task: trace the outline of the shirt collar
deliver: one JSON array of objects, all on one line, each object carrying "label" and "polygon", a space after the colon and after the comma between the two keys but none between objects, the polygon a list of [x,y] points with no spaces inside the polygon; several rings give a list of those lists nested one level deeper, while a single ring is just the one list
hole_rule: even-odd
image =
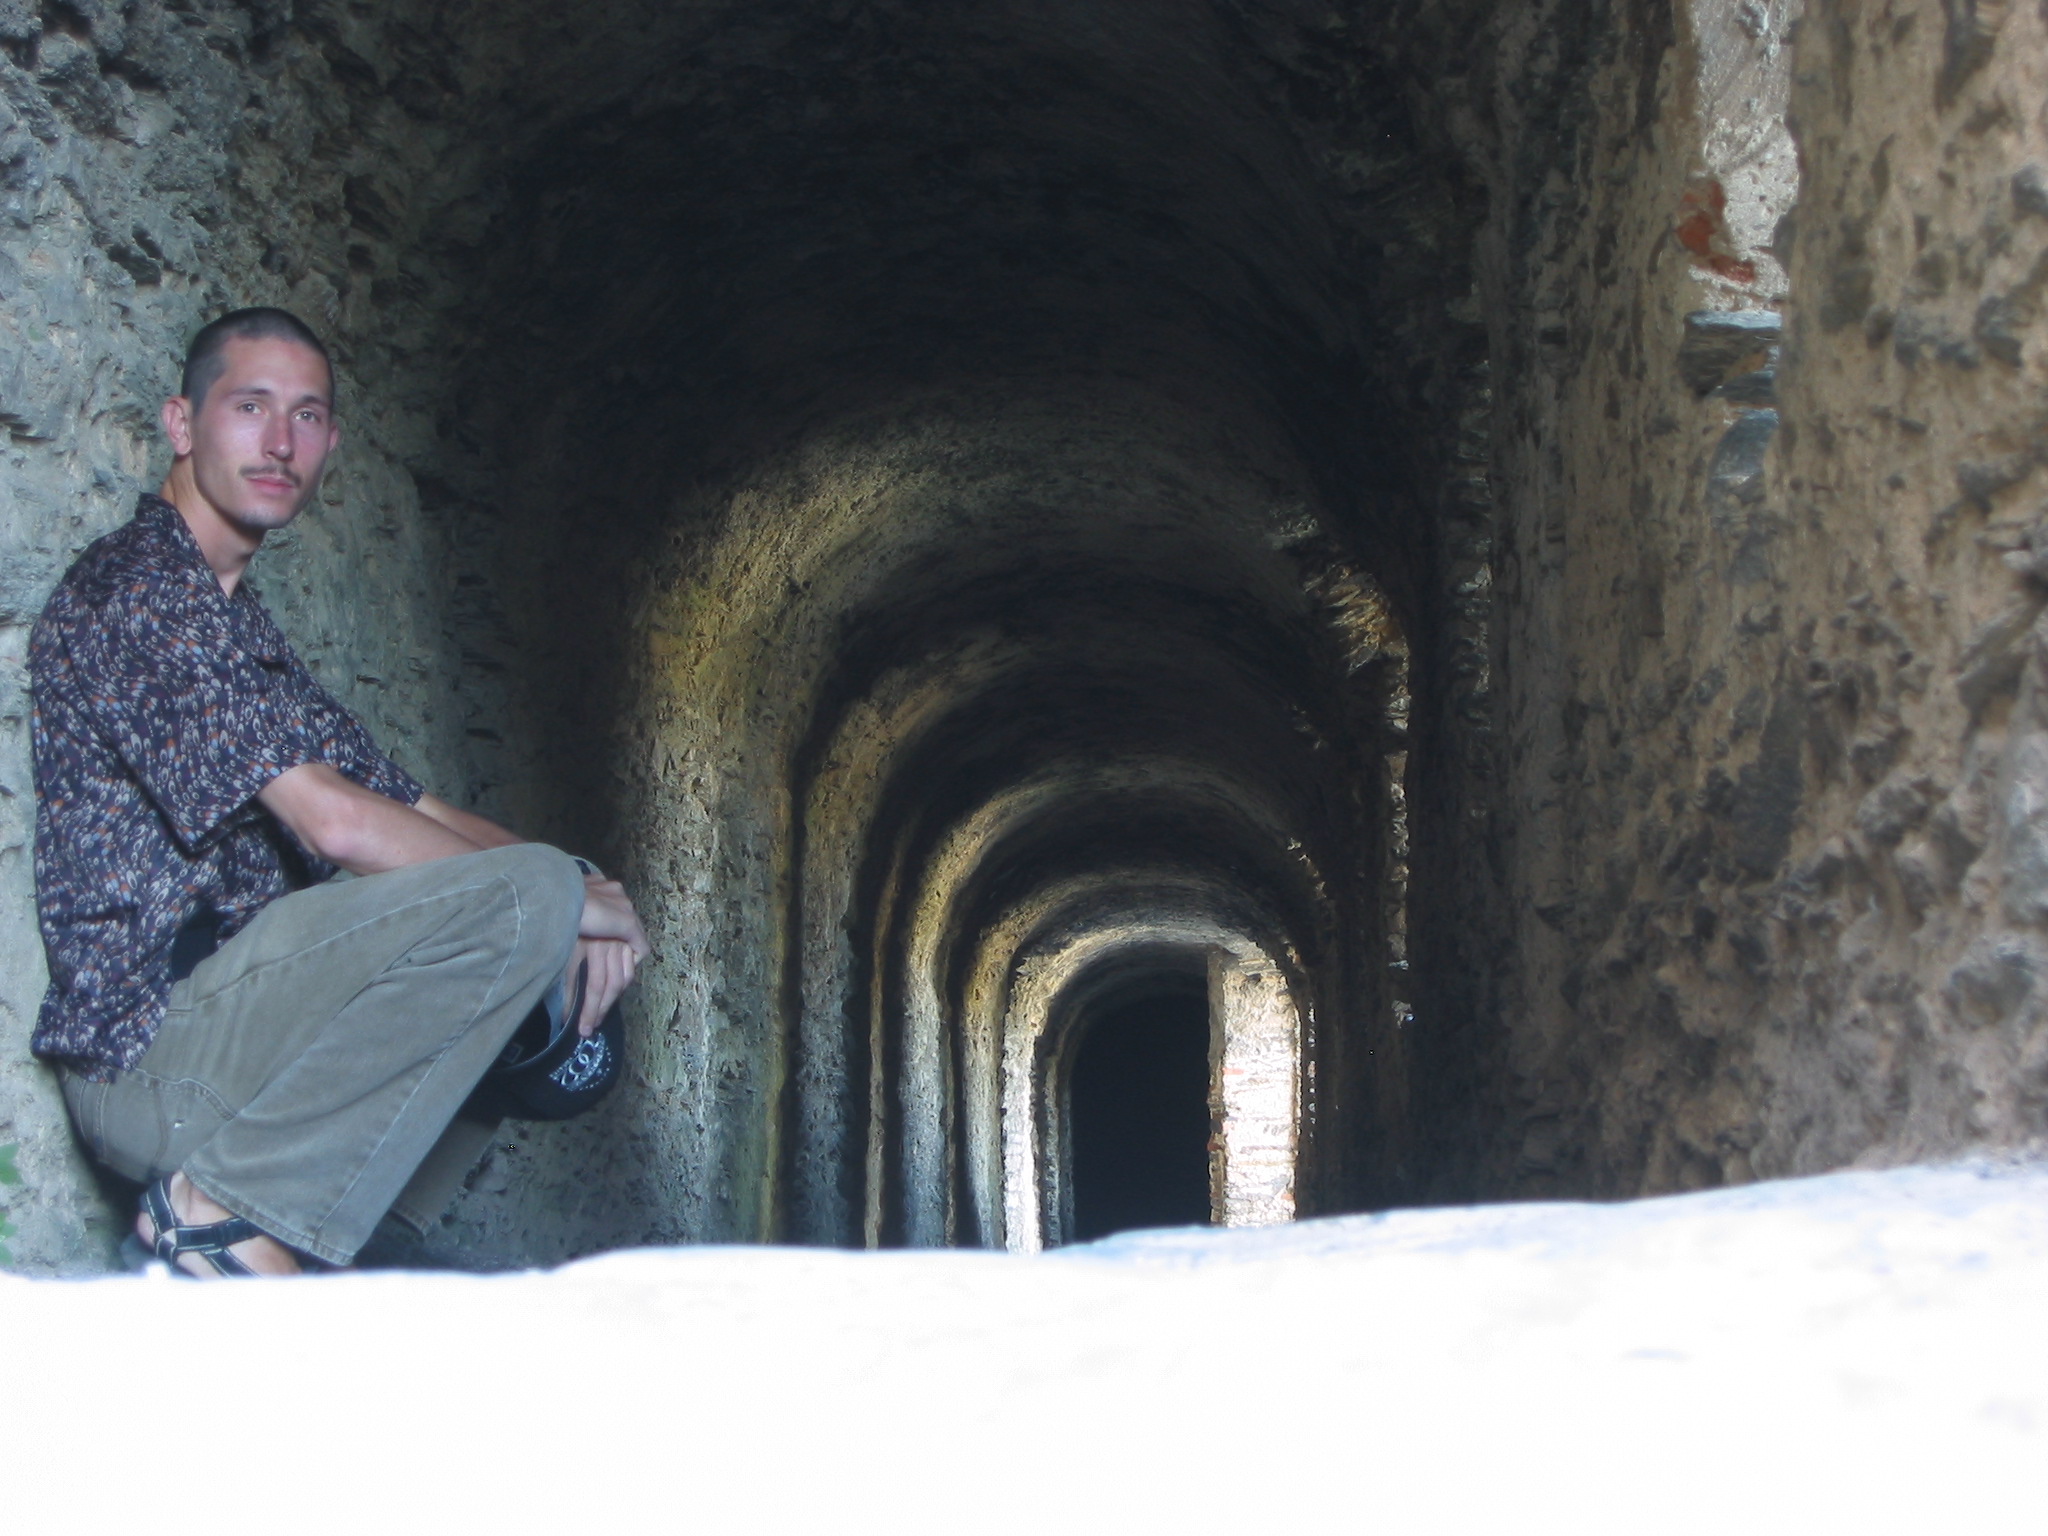
[{"label": "shirt collar", "polygon": [[265,661],[282,662],[287,654],[285,641],[273,624],[233,622],[265,614],[245,575],[232,596],[223,591],[181,512],[167,499],[150,492],[140,493],[134,519],[157,537],[178,564],[230,618],[236,640],[252,654]]},{"label": "shirt collar", "polygon": [[194,571],[203,570],[218,592],[219,586],[185,520],[174,504],[154,493],[142,492],[138,498],[135,519],[167,544],[180,564]]}]

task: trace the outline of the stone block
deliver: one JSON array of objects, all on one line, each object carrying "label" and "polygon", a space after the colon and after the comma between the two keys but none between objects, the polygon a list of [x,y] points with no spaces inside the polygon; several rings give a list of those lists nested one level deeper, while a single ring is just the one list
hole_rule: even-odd
[{"label": "stone block", "polygon": [[1761,503],[1765,492],[1764,470],[1767,453],[1780,421],[1777,411],[1765,409],[1748,412],[1727,429],[1716,448],[1709,466],[1705,506],[1715,528],[1726,537],[1734,537],[1746,526],[1748,511]]},{"label": "stone block", "polygon": [[28,306],[15,324],[14,317],[0,314],[0,424],[18,438],[52,440],[64,437],[73,425],[83,384],[68,366],[64,350],[52,338],[39,306]]},{"label": "stone block", "polygon": [[1754,371],[1782,338],[1782,321],[1778,312],[1757,310],[1697,311],[1684,316],[1685,333],[1678,352],[1679,375],[1696,395],[1704,395],[1738,375]]},{"label": "stone block", "polygon": [[27,42],[35,40],[41,33],[41,5],[27,0],[0,0],[0,40]]},{"label": "stone block", "polygon": [[2029,164],[2013,174],[2011,188],[2015,211],[2024,217],[2048,219],[2048,176],[2039,164]]},{"label": "stone block", "polygon": [[2048,919],[2048,733],[2037,729],[2018,733],[2008,746],[2002,777],[2000,799],[2004,835],[2003,904],[2007,914],[2014,922],[2032,924]]}]

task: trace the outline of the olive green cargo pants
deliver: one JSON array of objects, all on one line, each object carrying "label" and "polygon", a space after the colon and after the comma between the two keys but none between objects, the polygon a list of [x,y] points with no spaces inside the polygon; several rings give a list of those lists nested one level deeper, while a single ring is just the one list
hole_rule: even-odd
[{"label": "olive green cargo pants", "polygon": [[333,1264],[347,1264],[388,1209],[422,1231],[440,1214],[495,1127],[457,1116],[472,1088],[569,962],[586,895],[582,874],[570,857],[545,845],[519,844],[353,879],[343,878],[278,898],[172,990],[162,1027],[137,1065],[101,1084],[66,1071],[64,1089],[73,1119],[91,1154],[119,1174],[142,1182],[179,1169],[205,1194],[289,1246]]}]

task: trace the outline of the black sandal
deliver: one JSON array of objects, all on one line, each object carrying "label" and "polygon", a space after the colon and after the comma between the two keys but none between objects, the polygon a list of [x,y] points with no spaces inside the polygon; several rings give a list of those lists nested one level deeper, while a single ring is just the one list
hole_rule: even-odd
[{"label": "black sandal", "polygon": [[168,1194],[169,1176],[152,1182],[142,1194],[141,1207],[153,1227],[154,1258],[168,1266],[174,1274],[197,1279],[177,1263],[180,1256],[190,1254],[203,1258],[219,1276],[252,1277],[257,1273],[228,1250],[235,1245],[266,1234],[245,1218],[234,1216],[209,1224],[185,1225],[177,1222]]}]

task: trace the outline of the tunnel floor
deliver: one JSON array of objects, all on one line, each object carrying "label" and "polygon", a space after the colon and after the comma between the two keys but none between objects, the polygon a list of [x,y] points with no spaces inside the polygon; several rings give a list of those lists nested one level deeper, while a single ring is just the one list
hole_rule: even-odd
[{"label": "tunnel floor", "polygon": [[[366,1497],[332,1478],[335,1466],[376,1468],[374,1504],[424,1528],[522,1530],[1141,1531],[1171,1528],[1630,1531],[2015,1529],[2037,1504],[2048,1437],[2048,1337],[2037,1318],[2048,1283],[2048,1164],[1838,1174],[1637,1203],[1496,1206],[1316,1220],[1266,1230],[1142,1233],[1035,1258],[971,1253],[877,1254],[729,1247],[636,1250],[521,1276],[346,1275],[248,1290],[124,1278],[52,1286],[0,1274],[0,1347],[16,1397],[54,1424],[102,1416],[108,1382],[136,1380],[136,1339],[179,1339],[232,1320],[235,1362],[284,1362],[314,1389],[281,1414],[265,1392],[216,1392],[206,1409],[206,1443],[236,1447],[226,1487],[242,1508],[288,1507],[301,1531],[360,1530]],[[130,1529],[144,1485],[119,1477],[52,1475],[15,1483],[7,1507],[21,1530]],[[508,1468],[505,1448],[545,1418],[554,1450]],[[391,1392],[394,1379],[436,1383],[432,1391]]]}]

